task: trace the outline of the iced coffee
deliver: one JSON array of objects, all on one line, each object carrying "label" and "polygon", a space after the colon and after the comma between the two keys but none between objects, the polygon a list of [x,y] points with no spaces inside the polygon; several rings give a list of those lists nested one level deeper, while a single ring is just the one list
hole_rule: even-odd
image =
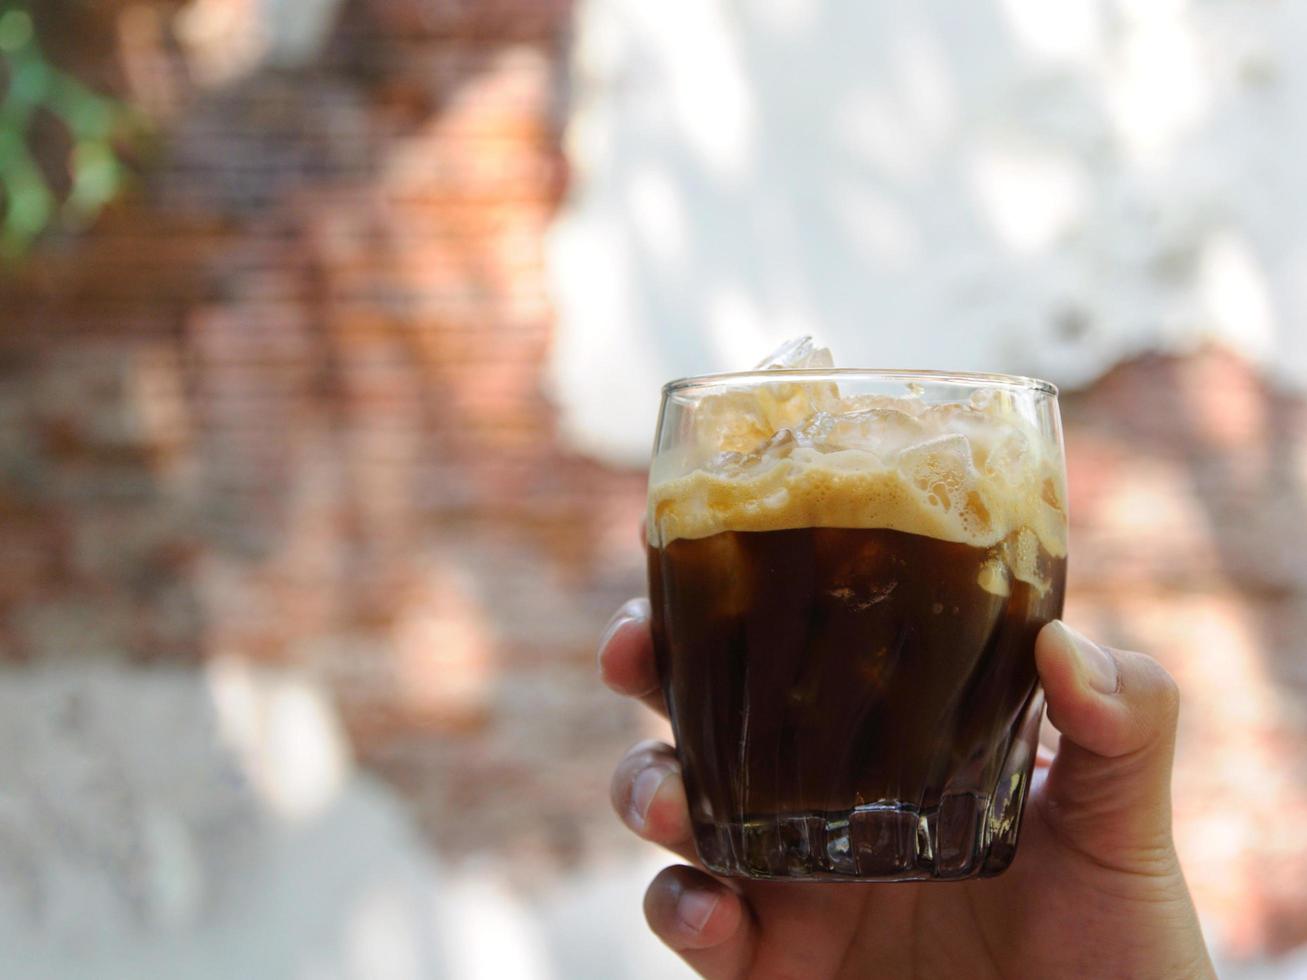
[{"label": "iced coffee", "polygon": [[1044,383],[1016,378],[834,371],[821,353],[801,344],[780,370],[692,379],[667,386],[650,485],[648,557],[656,655],[680,755],[699,854],[714,873],[760,877],[841,880],[958,878],[998,873],[1012,860],[1042,706],[1032,656],[1039,627],[1061,613],[1066,563],[1065,487],[1055,391]]}]

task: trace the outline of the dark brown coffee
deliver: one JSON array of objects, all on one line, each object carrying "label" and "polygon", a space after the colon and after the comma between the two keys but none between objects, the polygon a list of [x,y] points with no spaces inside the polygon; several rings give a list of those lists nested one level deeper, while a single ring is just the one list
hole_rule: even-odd
[{"label": "dark brown coffee", "polygon": [[925,878],[997,873],[1010,862],[1033,759],[1033,741],[1041,707],[1032,652],[1039,627],[1061,614],[1066,565],[1029,532],[985,547],[884,528],[802,527],[776,530],[724,531],[698,538],[677,538],[648,552],[656,656],[677,740],[700,855],[718,873],[811,878]]}]

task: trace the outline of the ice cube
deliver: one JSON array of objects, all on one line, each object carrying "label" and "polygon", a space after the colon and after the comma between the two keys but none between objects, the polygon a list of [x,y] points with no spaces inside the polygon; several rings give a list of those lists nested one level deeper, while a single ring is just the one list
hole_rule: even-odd
[{"label": "ice cube", "polygon": [[923,415],[933,407],[917,399],[875,394],[850,395],[840,402],[840,411],[844,414],[851,414],[876,409],[892,409],[915,417]]},{"label": "ice cube", "polygon": [[710,472],[728,475],[737,475],[755,464],[760,458],[759,456],[732,451],[726,451],[715,454],[709,462],[706,468]]},{"label": "ice cube", "polygon": [[786,341],[756,365],[755,370],[794,369],[818,369],[831,368],[835,365],[829,348],[817,347],[811,336],[804,336]]},{"label": "ice cube", "polygon": [[752,566],[738,535],[733,532],[725,532],[694,541],[691,548],[685,549],[685,555],[693,555],[692,564],[687,563],[689,577],[683,579],[683,584],[699,595],[714,614],[723,618],[735,618],[751,609]]},{"label": "ice cube", "polygon": [[977,452],[977,461],[982,470],[988,475],[998,478],[1011,485],[1016,485],[1023,480],[1025,472],[1031,467],[1030,440],[1022,431],[1012,429],[1002,435],[1000,439],[991,446],[981,459],[981,453]]},{"label": "ice cube", "polygon": [[756,475],[775,461],[789,456],[796,443],[791,430],[781,430],[755,452],[745,453],[734,451],[725,451],[717,453],[709,460],[705,468],[709,472],[728,477],[739,477],[750,474]]},{"label": "ice cube", "polygon": [[919,489],[927,493],[931,503],[947,511],[963,505],[967,492],[974,488],[976,476],[972,458],[970,441],[960,434],[949,434],[909,447],[900,453],[897,463],[899,471]]},{"label": "ice cube", "polygon": [[772,432],[784,429],[799,429],[818,413],[832,408],[838,399],[838,393],[834,385],[822,382],[795,383],[787,382],[761,385],[756,390],[757,404]]},{"label": "ice cube", "polygon": [[[746,389],[729,390],[703,398],[695,413],[694,428],[697,443],[704,454],[733,453],[774,455],[767,443],[784,430],[798,431],[817,413],[832,409],[839,401],[838,387],[828,382],[777,381]],[[829,350],[815,347],[809,337],[788,342],[759,364],[759,369],[804,368],[824,369],[833,366]]]},{"label": "ice cube", "polygon": [[694,418],[695,437],[699,446],[707,453],[738,453],[747,455],[757,452],[776,431],[769,423],[754,393],[736,390],[705,397],[698,406]]},{"label": "ice cube", "polygon": [[792,431],[796,445],[808,448],[825,448],[829,442],[829,436],[834,424],[834,418],[829,414],[823,411],[818,411],[808,418],[803,425]]},{"label": "ice cube", "polygon": [[853,612],[863,612],[889,599],[898,586],[902,560],[893,549],[874,539],[867,541],[850,557],[847,553],[847,540],[842,533],[815,529],[814,538],[817,553],[826,559],[839,555],[839,559],[830,572],[828,595]]},{"label": "ice cube", "polygon": [[904,449],[921,440],[926,431],[916,418],[895,408],[876,407],[832,416],[822,432],[826,445],[833,449],[855,449],[873,452],[883,458],[892,458]]},{"label": "ice cube", "polygon": [[793,429],[783,428],[773,434],[766,444],[762,452],[764,456],[780,458],[788,457],[796,446],[802,445],[800,434]]}]

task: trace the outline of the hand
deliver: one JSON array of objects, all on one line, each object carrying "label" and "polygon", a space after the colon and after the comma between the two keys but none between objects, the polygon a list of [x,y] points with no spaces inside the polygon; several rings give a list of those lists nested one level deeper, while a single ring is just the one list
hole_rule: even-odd
[{"label": "hand", "polygon": [[[715,879],[699,867],[671,866],[656,876],[645,897],[645,915],[653,931],[699,973],[711,980],[734,978],[936,977],[1131,978],[1137,980],[1214,977],[1171,835],[1170,780],[1178,706],[1176,684],[1157,662],[1141,654],[1103,649],[1058,623],[1051,623],[1037,637],[1036,660],[1052,723],[1062,735],[1055,757],[1041,749],[1015,862],[999,877],[950,883],[818,884]],[[679,764],[671,747],[649,740],[633,747],[616,768],[612,792],[614,807],[632,830],[697,865]],[[607,685],[666,714],[654,664],[647,600],[633,600],[622,609],[605,634],[599,653],[600,672]]]}]

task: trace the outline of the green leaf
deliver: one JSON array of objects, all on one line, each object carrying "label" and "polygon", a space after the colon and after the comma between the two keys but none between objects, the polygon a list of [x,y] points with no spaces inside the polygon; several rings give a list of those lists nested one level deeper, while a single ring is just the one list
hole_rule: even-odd
[{"label": "green leaf", "polygon": [[30,57],[23,57],[12,62],[8,101],[12,104],[21,107],[34,107],[43,103],[48,94],[53,71],[44,61]]},{"label": "green leaf", "polygon": [[21,50],[32,41],[34,31],[31,17],[26,11],[19,9],[10,9],[0,14],[0,52],[11,53]]},{"label": "green leaf", "polygon": [[[118,156],[112,140],[140,138],[148,128],[147,119],[124,104],[99,94],[45,60],[31,18],[21,1],[0,0],[0,57],[8,77],[7,90],[0,97],[0,258],[18,258],[55,220],[72,229],[91,221],[126,183],[129,171]],[[74,141],[68,164],[73,183],[66,200],[61,202],[52,191],[27,146],[29,126],[36,110],[45,109],[63,121]]]},{"label": "green leaf", "polygon": [[101,142],[86,142],[75,148],[73,156],[73,171],[74,183],[67,205],[67,213],[78,219],[92,215],[113,198],[122,184],[122,170],[110,146]]}]

